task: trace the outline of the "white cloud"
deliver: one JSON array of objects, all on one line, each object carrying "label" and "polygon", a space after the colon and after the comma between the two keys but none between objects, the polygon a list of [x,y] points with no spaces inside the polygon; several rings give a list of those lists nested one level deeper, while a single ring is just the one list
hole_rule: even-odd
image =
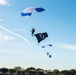
[{"label": "white cloud", "polygon": [[2,26],[0,26],[0,28],[4,30],[9,33],[10,33],[19,37],[29,44],[31,44],[27,39],[20,35],[14,32],[10,31]]},{"label": "white cloud", "polygon": [[0,0],[0,5],[5,5],[3,6],[8,5],[9,5],[9,2],[6,0]]},{"label": "white cloud", "polygon": [[59,44],[54,45],[59,48],[63,48],[67,49],[76,50],[76,45],[69,44],[61,43],[57,43]]},{"label": "white cloud", "polygon": [[6,36],[0,35],[0,40],[3,41],[1,40],[6,41],[14,40],[15,38],[8,36]]}]

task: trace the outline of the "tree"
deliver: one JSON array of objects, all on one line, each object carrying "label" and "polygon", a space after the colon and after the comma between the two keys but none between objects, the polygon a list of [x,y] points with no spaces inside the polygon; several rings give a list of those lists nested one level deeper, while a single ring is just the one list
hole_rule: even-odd
[{"label": "tree", "polygon": [[72,75],[76,74],[76,73],[75,69],[71,69],[70,71],[69,69],[69,74]]},{"label": "tree", "polygon": [[8,68],[1,68],[0,70],[3,74],[7,72],[8,72]]},{"label": "tree", "polygon": [[45,69],[38,68],[35,70],[40,71],[38,70],[43,70]]},{"label": "tree", "polygon": [[25,70],[27,72],[30,70],[37,70],[33,67],[30,67]]},{"label": "tree", "polygon": [[13,68],[16,70],[16,71],[22,68],[19,66],[17,66]]},{"label": "tree", "polygon": [[69,70],[62,70],[61,73],[65,75],[70,75]]},{"label": "tree", "polygon": [[56,69],[54,70],[53,71],[54,75],[59,75],[60,73],[61,72],[57,69]]},{"label": "tree", "polygon": [[14,72],[15,74],[16,70],[14,69],[9,69],[9,71],[11,74],[12,75],[13,75]]},{"label": "tree", "polygon": [[13,68],[15,69],[15,70],[18,75],[25,73],[25,70],[19,66],[17,66]]}]

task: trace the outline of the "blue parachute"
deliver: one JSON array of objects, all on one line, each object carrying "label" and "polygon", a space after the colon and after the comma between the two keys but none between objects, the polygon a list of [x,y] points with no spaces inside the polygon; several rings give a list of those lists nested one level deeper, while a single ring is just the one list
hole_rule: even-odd
[{"label": "blue parachute", "polygon": [[29,7],[25,9],[21,12],[21,16],[31,16],[34,11],[41,12],[45,11],[45,9],[41,7],[35,7],[37,8],[33,7]]},{"label": "blue parachute", "polygon": [[41,47],[44,48],[47,46],[52,46],[52,44],[47,44]]}]

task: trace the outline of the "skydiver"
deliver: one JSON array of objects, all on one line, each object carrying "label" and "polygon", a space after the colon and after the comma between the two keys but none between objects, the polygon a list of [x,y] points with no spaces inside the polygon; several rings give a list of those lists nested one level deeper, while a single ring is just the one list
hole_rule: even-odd
[{"label": "skydiver", "polygon": [[34,34],[35,30],[36,29],[32,28],[31,33],[32,37]]}]

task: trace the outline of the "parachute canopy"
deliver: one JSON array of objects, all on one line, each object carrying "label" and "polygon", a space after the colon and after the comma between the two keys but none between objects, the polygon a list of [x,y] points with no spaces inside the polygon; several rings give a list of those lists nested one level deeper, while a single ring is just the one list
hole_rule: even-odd
[{"label": "parachute canopy", "polygon": [[37,8],[33,7],[29,7],[25,9],[21,12],[21,16],[31,16],[34,11],[41,12],[45,11],[45,9],[41,7],[35,7]]},{"label": "parachute canopy", "polygon": [[47,44],[41,47],[44,48],[47,46],[52,46],[52,44]]},{"label": "parachute canopy", "polygon": [[48,37],[48,35],[45,31],[44,33],[40,33],[34,34],[36,36],[38,43],[39,43],[47,37]]}]

